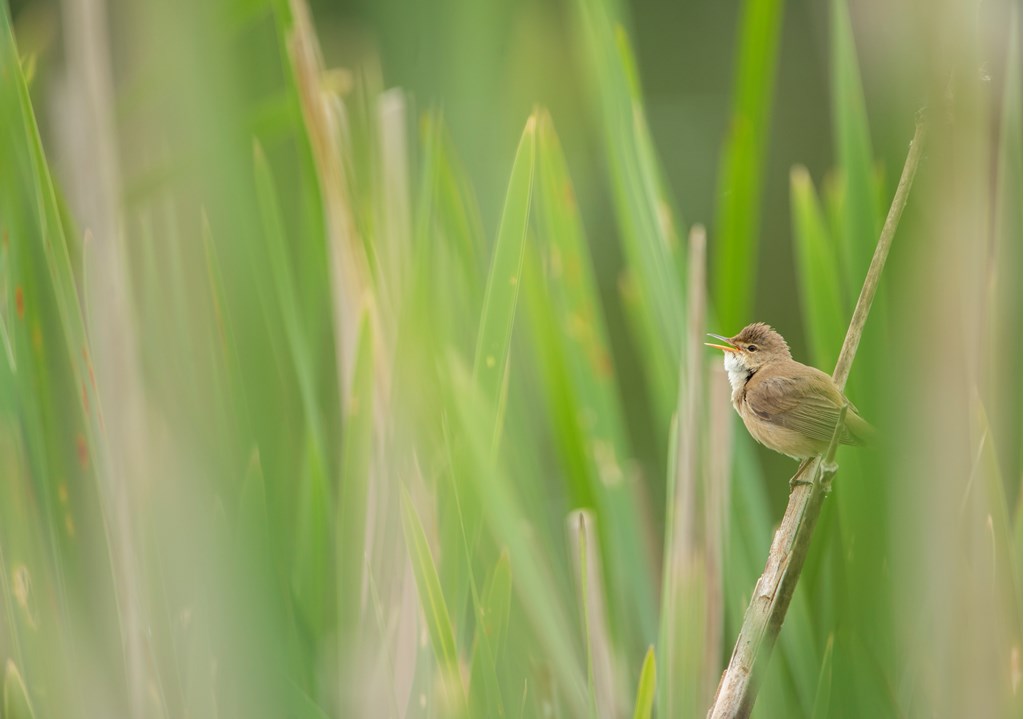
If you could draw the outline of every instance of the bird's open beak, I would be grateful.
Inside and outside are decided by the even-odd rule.
[[[738,349],[728,338],[712,333],[708,333],[708,336],[719,340],[727,344],[726,345],[722,345],[710,343],[705,343],[708,347],[716,348],[728,352],[739,352]]]

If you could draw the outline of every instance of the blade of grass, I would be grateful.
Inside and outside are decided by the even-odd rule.
[[[792,169],[790,177],[791,210],[794,243],[805,328],[810,341],[815,366],[829,366],[835,363],[835,348],[840,346],[845,304],[842,294],[840,271],[826,223],[808,172],[805,168],[797,166]]]
[[[633,719],[650,719],[652,713],[656,691],[656,664],[654,646],[649,647],[644,659],[638,684],[635,706],[633,715]]]
[[[280,309],[287,342],[299,387],[304,413],[311,433],[314,450],[322,459],[325,446],[324,436],[317,408],[316,391],[309,346],[305,333],[305,327],[299,307],[283,225],[271,172],[265,156],[258,142],[254,141],[253,150],[255,183],[266,236],[266,245],[271,267],[277,305]]]
[[[496,657],[500,652],[500,648],[504,643],[508,634],[512,583],[510,562],[508,552],[503,550],[489,580],[484,589],[484,620],[483,624],[494,648]]]
[[[840,244],[846,296],[853,302],[861,278],[866,274],[880,226],[880,212],[877,204],[873,166],[873,155],[854,39],[846,0],[832,0],[830,5],[832,116],[833,131],[839,167],[843,177],[844,196]]]
[[[36,715],[24,682],[16,665],[11,659],[6,659],[3,688],[3,716],[7,719],[35,719]]]
[[[392,88],[377,97],[377,117],[379,129],[377,141],[380,200],[377,207],[377,234],[375,243],[380,260],[377,298],[389,300],[382,308],[382,317],[394,316],[402,292],[408,284],[408,258],[407,245],[411,238],[410,194],[406,121],[407,116],[405,95],[400,89]]]
[[[321,81],[324,75],[321,52],[306,0],[278,0],[275,6],[282,28],[283,47],[290,61],[292,82],[299,101],[318,182],[325,225],[332,306],[334,348],[337,382],[343,405],[346,401],[354,368],[359,325],[374,285],[365,243],[355,217],[356,200],[348,170],[367,167],[369,163],[353,163],[350,158],[359,149],[368,147],[369,143],[342,143],[347,129],[345,110],[336,90],[325,86]],[[380,317],[374,304],[368,307],[376,341],[382,343],[384,336]],[[389,396],[386,373],[377,373],[376,380],[380,402]],[[389,361],[382,350],[378,350],[380,366],[389,366]],[[370,130],[373,123],[365,123]]]
[[[549,275],[557,273],[551,267],[551,262],[561,262],[541,255],[546,248],[531,243],[527,247],[524,274],[524,295],[526,315],[531,333],[531,344],[534,349],[536,369],[550,427],[539,430],[548,434],[561,459],[561,470],[570,500],[578,506],[596,506],[599,501],[597,495],[601,490],[591,462],[591,453],[579,415],[578,375],[574,371],[571,342],[566,341],[566,333],[571,332],[563,318],[555,281]],[[543,231],[536,244],[546,243],[548,235]],[[540,209],[541,187],[537,186],[538,211]]]
[[[489,608],[482,597],[475,577],[474,556],[485,552],[479,537],[480,521],[475,515],[471,520],[472,537],[468,534],[463,502],[471,492],[465,491],[465,479],[456,473],[465,467],[464,454],[457,455],[447,422],[443,422],[447,464],[449,484],[440,486],[451,491],[444,492],[441,500],[448,512],[440,515],[440,539],[442,552],[446,547],[466,561],[447,562],[448,567],[455,565],[458,569],[441,575],[442,584],[457,597],[468,596],[475,628],[469,679],[469,698],[471,715],[483,714],[505,716],[504,702],[496,668],[498,647],[496,640],[492,641]],[[499,555],[498,565],[492,572],[485,593],[488,602],[503,601],[493,593],[497,582],[499,594],[503,571]],[[465,616],[465,608],[456,604],[457,617]],[[507,623],[507,608],[497,610],[505,613],[504,622]],[[453,514],[455,518],[444,520]]]
[[[488,403],[490,415],[475,431],[486,431],[491,453],[499,451],[503,432],[509,373],[510,348],[522,277],[527,228],[533,188],[536,147],[536,115],[531,115],[525,126],[514,159],[485,287],[474,352],[473,376]],[[445,545],[468,558],[467,563],[457,562],[447,564],[446,579],[452,582],[454,605],[461,617],[467,598],[472,600],[475,614],[481,610],[472,564],[483,521],[477,492],[461,490],[472,471],[465,468],[464,447],[453,448],[454,492],[443,494],[440,507],[448,514],[456,511],[460,522],[447,522],[443,537]],[[459,400],[442,396],[440,406],[454,406]]]
[[[370,481],[370,469],[374,438],[374,363],[372,330],[368,319],[365,315],[360,331],[352,387],[345,410],[339,497],[336,516],[337,545],[337,594],[339,601],[339,636],[343,644],[355,641],[359,632],[364,581],[366,516]]]
[[[819,673],[817,690],[815,696],[812,715],[813,719],[825,719],[832,715],[829,711],[831,697],[832,675],[832,661],[834,642],[834,637],[830,633]]]
[[[644,547],[643,526],[633,494],[624,477],[624,466],[631,453],[625,430],[626,421],[618,395],[605,323],[593,275],[591,259],[565,158],[549,114],[540,114],[536,198],[540,251],[546,259],[550,305],[537,302],[535,314],[552,327],[542,346],[559,345],[561,350],[546,358],[545,367],[564,362],[563,381],[553,382],[564,396],[564,422],[571,425],[564,440],[576,446],[562,446],[568,461],[577,464],[582,455],[587,488],[583,498],[594,497],[600,514],[599,529],[608,582],[609,609],[615,617],[626,613],[643,636],[653,631],[653,578]],[[625,586],[632,590],[623,596]]]
[[[575,536],[575,550],[574,555],[577,561],[577,570],[582,618],[586,660],[589,707],[590,717],[597,717],[598,702],[595,689],[593,636],[591,631],[590,606],[590,583],[588,574],[587,541],[584,513],[579,511]],[[572,514],[570,514],[568,525],[571,540],[573,529]]]
[[[629,217],[635,233],[633,254],[644,279],[645,290],[651,293],[648,306],[671,353],[674,357],[682,338],[681,322],[685,322],[684,304],[671,304],[673,299],[684,300],[682,281],[682,261],[675,224],[647,123],[636,67],[635,54],[624,28],[618,24],[614,29],[614,47],[617,51],[617,58],[609,58],[620,66],[625,77],[625,85],[614,99],[622,115],[619,130],[627,140],[627,156],[621,157],[624,189],[629,197]]]
[[[1013,539],[1011,533],[1011,518],[1006,495],[1005,484],[1000,471],[998,456],[986,407],[975,396],[973,413],[971,445],[980,447],[979,465],[972,474],[980,473],[982,486],[978,489],[987,519],[992,548],[992,584],[1003,598],[1005,609],[1021,606],[1021,567],[1014,562],[1012,555]]]
[[[497,447],[502,423],[502,414],[499,408],[508,366],[509,352],[523,265],[524,251],[534,176],[537,115],[531,115],[526,124],[514,160],[487,281],[473,362],[473,376],[480,385],[484,395],[496,410],[494,420],[489,424],[492,428],[492,446]]]
[[[15,314],[16,299],[14,283],[12,279],[13,272],[9,237],[5,228],[4,233],[0,241],[0,342],[3,348],[9,369],[12,373],[17,371],[17,362],[15,353],[13,329],[13,318]]]
[[[707,571],[704,552],[705,537],[697,525],[698,492],[709,490],[698,481],[702,474],[704,397],[701,391],[704,362],[701,326],[705,317],[705,234],[701,225],[693,225],[689,238],[686,354],[679,359],[680,390],[677,398],[678,436],[672,440],[668,495],[673,499],[666,507],[666,531],[663,564],[663,582],[668,586],[667,601],[662,607],[662,657],[666,674],[680,679],[663,685],[661,712],[671,716],[697,715],[708,698],[704,696],[708,677],[701,669],[706,655],[707,624],[711,609],[708,603]]]
[[[594,0],[579,0],[577,4],[581,34],[589,55],[593,93],[601,113],[606,160],[611,181],[616,214],[623,239],[623,247],[635,295],[636,311],[629,314],[650,385],[651,399],[656,408],[659,425],[668,424],[676,391],[675,359],[679,356],[685,324],[685,301],[682,283],[682,261],[675,245],[672,215],[661,175],[657,167],[644,113],[633,55],[625,31],[614,25],[605,4]]]
[[[59,596],[60,587],[54,580],[55,569],[59,569],[47,544],[47,521],[38,503],[38,495],[32,484],[27,457],[18,433],[8,419],[0,420],[0,475],[6,479],[0,486],[0,601],[3,611],[0,627],[0,642],[8,662],[18,669],[20,682],[24,684],[21,670],[32,676],[31,691],[23,687],[27,696],[35,696],[40,712],[57,714],[69,710],[66,704],[73,703],[78,687],[73,685],[66,694],[57,689],[73,679],[63,672],[60,659],[75,648],[68,638],[69,617],[49,597]],[[80,509],[65,504],[60,508],[64,513],[63,533],[69,538]],[[8,382],[0,370],[0,418],[10,412],[5,398]]]
[[[113,635],[93,644],[91,657],[117,668],[101,692],[108,703],[97,701],[105,711],[137,694],[142,668],[129,665],[128,657],[138,646],[133,568],[125,565],[125,554],[112,547],[114,492],[92,365],[76,280],[58,203],[18,56],[7,5],[0,7],[0,128],[0,157],[4,158],[0,179],[0,242],[8,243],[11,265],[7,280],[13,284],[13,347],[18,371],[3,383],[17,399],[14,418],[24,436],[27,464],[41,515],[46,561],[40,564],[53,574],[52,600],[66,630],[76,621],[111,628]],[[86,659],[69,630],[58,635],[59,656],[70,657],[72,663]],[[61,676],[71,688],[62,699],[77,697],[81,688],[77,676]],[[74,533],[69,532],[69,515],[81,519]],[[81,515],[70,515],[67,504],[77,512],[89,511],[91,522]]]
[[[456,355],[448,360],[452,384],[448,401],[461,436],[465,437],[467,450],[460,470],[473,494],[473,500],[480,508],[482,526],[508,554],[517,579],[514,589],[529,622],[530,636],[535,645],[544,648],[542,653],[574,715],[582,715],[586,710],[586,683],[578,664],[569,634],[570,620],[549,563],[548,554],[537,541],[535,530],[537,521],[524,513],[517,486],[511,482],[505,468],[497,463],[492,448],[487,419],[493,410]],[[537,692],[544,694],[544,687],[537,687]]]
[[[405,411],[396,423],[400,432],[415,437],[417,463],[426,468],[445,467],[438,472],[428,471],[436,492],[440,556],[449,558],[437,567],[455,625],[467,628],[463,638],[473,636],[469,689],[472,714],[504,714],[502,691],[495,668],[496,658],[480,627],[480,614],[485,611],[477,577],[491,569],[490,546],[481,546],[481,520],[476,498],[466,489],[462,441],[451,437],[448,422],[439,408],[445,407],[447,383],[442,359],[446,350],[473,352],[474,333],[470,328],[483,319],[477,314],[482,303],[483,273],[479,262],[482,237],[469,189],[447,137],[439,113],[429,113],[422,122],[420,186],[416,207],[412,290],[405,293],[396,341],[396,396],[410,399],[403,404]]]
[[[602,586],[594,515],[586,510],[575,510],[567,517],[567,531],[572,553],[577,565],[575,574],[578,579],[579,604],[581,608],[587,664],[589,697],[591,705],[591,715],[597,717],[620,716],[625,709],[617,684],[616,663],[608,625]]]
[[[233,457],[240,456],[243,448],[253,435],[253,412],[239,356],[235,315],[231,313],[224,275],[206,210],[201,213],[201,239],[210,314],[210,342],[220,350],[213,354],[211,372],[215,377],[213,397],[217,400],[220,417],[217,427]]]
[[[676,634],[676,620],[670,611],[677,605],[678,588],[670,573],[668,563],[673,555],[670,548],[663,555],[662,579],[660,600],[659,645],[664,661],[671,663],[670,655]],[[678,531],[677,526],[678,515],[674,510],[678,502],[678,487],[677,478],[679,462],[679,443],[680,437],[678,412],[672,418],[669,426],[666,482],[666,509],[665,542],[671,541]],[[674,698],[667,683],[662,681],[657,696],[659,714],[669,714]]]
[[[841,192],[841,198],[833,198],[839,226],[837,238],[845,306],[858,311],[857,286],[874,261],[875,243],[882,225],[885,201],[879,188],[880,176],[876,169],[864,92],[860,75],[856,44],[847,0],[831,0],[830,5],[830,85],[834,155],[838,164],[837,192]],[[868,526],[876,516],[889,515],[890,492],[874,491],[867,482],[844,483],[843,491],[836,494],[836,508],[845,547],[860,547],[843,566],[846,581],[856,584],[872,576],[874,560],[888,543],[886,524],[879,525],[877,531],[861,532],[857,528]],[[878,417],[877,393],[866,380],[881,377],[890,358],[882,352],[888,340],[885,334],[887,319],[886,286],[882,284],[871,307],[876,320],[864,327],[863,339],[866,350],[858,355],[858,371],[850,382],[848,395],[857,399],[859,412],[869,417]],[[863,629],[886,627],[893,619],[879,592],[847,603],[843,594],[838,597],[851,624]],[[845,460],[852,475],[871,476],[882,470],[876,455],[860,453]],[[885,689],[882,685],[868,684],[860,690],[866,695],[881,696]],[[871,652],[872,656],[892,657],[885,643],[878,642]],[[860,673],[857,677],[873,682],[875,674]],[[871,637],[880,637],[890,633],[884,629]]]
[[[422,609],[426,618],[432,646],[442,674],[441,686],[449,694],[446,698],[450,712],[459,715],[467,705],[465,690],[462,680],[455,640],[455,633],[430,549],[418,514],[407,489],[403,487],[401,496],[403,532],[416,579]]]
[[[383,659],[386,665],[391,683],[387,688],[386,692],[392,719],[398,719],[404,715],[399,709],[398,702],[394,689],[397,684],[396,663],[389,642],[381,641]],[[383,604],[368,560],[365,566],[367,580],[369,599],[374,611],[374,617],[378,636],[386,637],[388,632],[384,616]]]
[[[327,628],[333,615],[333,600],[331,596],[335,583],[332,573],[332,553],[330,526],[330,493],[326,472],[312,437],[308,437],[303,469],[300,477],[298,517],[295,524],[300,535],[296,538],[294,562],[292,569],[292,587],[302,618],[314,636],[320,636]]]
[[[320,706],[303,690],[293,682],[290,682],[289,687],[290,709],[295,712],[294,716],[298,719],[329,719],[329,714]]]
[[[330,494],[327,477],[330,470],[313,369],[313,361],[297,297],[276,193],[269,166],[258,142],[254,142],[254,178],[262,216],[275,293],[299,389],[307,435],[304,469],[301,479],[297,526],[300,532],[296,545],[292,571],[292,585],[304,620],[315,630],[323,630],[330,601],[324,601],[326,587],[334,585],[329,579],[331,550],[329,538]]]
[[[1011,548],[1014,566],[1018,568],[1016,576],[1016,593],[1018,598],[1022,596],[1022,578],[1019,569],[1024,563],[1024,496],[1018,494],[1012,520],[1012,543]]]
[[[447,220],[442,225],[447,229],[452,246],[458,248],[458,255],[464,259],[466,269],[470,272],[470,279],[475,280],[479,277],[478,270],[482,265],[484,232],[469,177],[457,157],[452,139],[442,124],[438,129],[439,154],[441,158],[437,180],[438,214]]]
[[[1022,325],[1022,309],[1016,296],[1023,251],[1020,242],[1024,217],[1020,201],[1022,192],[1021,69],[1019,59],[1021,51],[1019,13],[1010,23],[1006,53],[1005,78],[1001,101],[1003,111],[1000,120],[999,139],[995,149],[996,178],[992,201],[994,218],[989,259],[988,303],[983,309],[982,320],[986,326],[987,350],[982,353],[987,362],[981,369],[985,404],[991,415],[995,431],[1001,439],[1000,448],[1006,468],[1005,477],[1020,476],[1022,463],[1022,443],[1006,440],[1022,435],[1022,421],[1016,400],[1022,392],[1022,379],[1012,353],[1000,352],[999,339]]]
[[[508,552],[503,550],[484,588],[477,624],[470,678],[470,705],[473,716],[483,716],[489,712],[500,717],[506,716],[497,675],[497,662],[503,650],[508,630],[511,601],[511,590],[512,582]]]
[[[770,124],[783,5],[779,0],[748,0],[743,4],[741,25],[737,46],[736,74],[733,95],[733,107],[728,137],[722,150],[717,187],[716,232],[714,271],[715,305],[718,320],[724,328],[740,328],[749,321],[756,280],[763,167]]]
[[[240,489],[235,520],[235,544],[240,547],[251,548],[251,553],[244,551],[240,552],[247,566],[240,568],[240,575],[253,578],[264,591],[271,592],[276,586],[276,577],[271,570],[272,564],[265,562],[265,558],[272,555],[271,532],[267,504],[266,485],[260,454],[257,448],[253,447]]]
[[[484,234],[474,211],[475,203],[439,113],[428,113],[421,122],[420,177],[414,224],[412,282],[411,297],[406,299],[403,320],[399,327],[397,342],[404,343],[396,352],[396,357],[402,358],[428,350],[436,355],[442,353],[445,339],[464,353],[472,352],[474,337],[464,329],[480,319],[474,312],[482,303],[484,275],[481,246]],[[426,324],[423,314],[429,314],[430,324]]]

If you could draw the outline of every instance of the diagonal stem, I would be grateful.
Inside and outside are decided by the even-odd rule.
[[[786,614],[806,556],[823,501],[835,471],[833,446],[826,461],[820,457],[804,462],[795,474],[787,510],[773,539],[764,571],[756,584],[728,666],[722,676],[714,702],[708,713],[709,719],[747,718],[752,710],[762,676]],[[898,224],[905,206],[922,153],[926,135],[924,113],[919,113],[914,134],[900,179],[851,320],[832,378],[841,391],[845,386]],[[809,474],[815,481],[798,481]]]

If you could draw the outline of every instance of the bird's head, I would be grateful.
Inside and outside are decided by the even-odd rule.
[[[768,363],[791,358],[790,350],[784,338],[770,326],[764,323],[754,323],[747,326],[731,339],[713,333],[708,335],[725,343],[721,344],[706,343],[707,345],[724,351],[726,368],[730,371],[752,373]]]

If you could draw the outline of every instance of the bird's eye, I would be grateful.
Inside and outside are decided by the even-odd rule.
[[[757,350],[758,349],[756,345],[750,345],[746,348],[749,349],[747,350],[752,352]]]

